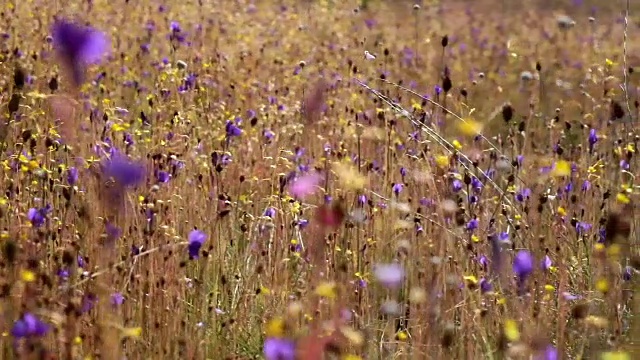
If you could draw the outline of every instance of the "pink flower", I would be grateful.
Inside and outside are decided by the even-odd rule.
[[[297,179],[290,185],[289,190],[292,195],[297,198],[302,199],[316,191],[318,185],[322,179],[321,175],[315,172],[301,176]]]

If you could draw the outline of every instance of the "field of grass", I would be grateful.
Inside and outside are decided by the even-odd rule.
[[[420,7],[409,1],[314,1],[267,0],[81,1],[6,1],[0,14],[0,163],[0,359],[343,359],[640,359],[640,257],[638,224],[640,120],[640,10],[633,0],[625,23],[625,1],[422,1]]]

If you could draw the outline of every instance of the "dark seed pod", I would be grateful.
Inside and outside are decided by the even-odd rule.
[[[443,36],[441,40],[441,44],[443,48],[448,46],[449,41],[448,36],[449,35],[444,35],[446,36]]]
[[[452,87],[452,83],[451,79],[447,76],[445,77],[444,77],[442,85],[443,91],[446,93],[450,91]]]
[[[8,109],[10,114],[12,115],[18,111],[19,109],[21,98],[20,94],[16,93],[14,93],[11,97],[11,98],[8,104]]]
[[[580,303],[582,304],[577,304],[572,307],[571,312],[571,317],[574,319],[580,320],[586,318],[589,314],[589,308],[588,304],[584,303]]]
[[[20,68],[16,68],[14,72],[14,78],[13,76],[14,84],[15,88],[19,90],[23,89],[24,85],[25,85],[26,77],[24,71]]]
[[[15,262],[18,250],[18,248],[15,242],[11,240],[7,240],[4,242],[3,251],[3,255],[6,260],[8,264],[12,264]]]
[[[624,118],[625,114],[625,112],[623,108],[618,102],[614,101],[612,101],[610,111],[610,117],[612,121]]]
[[[58,80],[55,76],[51,78],[48,84],[49,88],[52,92],[55,92],[58,88]]]
[[[507,122],[507,123],[512,120],[514,114],[514,110],[510,104],[507,104],[502,107],[502,116],[505,122]]]

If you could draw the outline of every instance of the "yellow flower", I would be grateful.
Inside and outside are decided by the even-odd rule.
[[[268,322],[265,330],[267,338],[268,337],[282,337],[284,336],[285,328],[285,320],[280,317],[278,317],[273,319]]]
[[[335,299],[336,297],[336,286],[335,282],[322,282],[317,286],[315,290],[315,294],[319,296],[331,299]]]
[[[142,334],[142,328],[140,327],[133,327],[129,328],[123,328],[122,331],[122,335],[123,337],[134,338],[139,338]]]
[[[569,162],[563,160],[559,160],[556,164],[551,173],[552,176],[557,177],[566,177],[570,175],[571,173],[571,166]]]
[[[36,276],[35,273],[29,270],[22,270],[20,274],[21,279],[25,282],[33,282],[36,280]]]
[[[621,203],[624,204],[628,204],[630,203],[630,199],[629,198],[626,194],[622,193],[618,193],[616,197],[616,200]]]
[[[596,283],[596,289],[603,294],[608,292],[609,290],[609,284],[607,280],[605,279],[598,279]]]
[[[483,124],[472,119],[467,119],[463,122],[459,122],[458,125],[458,129],[463,135],[468,136],[475,136],[481,133],[483,128]]]
[[[347,354],[342,357],[342,360],[362,360],[362,358],[360,356],[351,354]]]
[[[464,276],[463,279],[469,283],[475,285],[478,283],[478,278],[477,280],[476,276],[470,275],[468,276]]]
[[[333,169],[337,175],[342,185],[343,186],[351,190],[361,190],[366,186],[367,182],[367,178],[361,174],[352,166],[348,164],[340,162],[335,162],[333,165]]]
[[[408,336],[408,333],[405,331],[399,331],[396,335],[397,340],[402,341],[403,341],[407,340]]]
[[[443,168],[444,168],[448,167],[449,163],[449,159],[448,156],[442,155],[441,156],[437,156],[435,160],[438,167]]]
[[[514,342],[519,340],[520,336],[519,330],[517,324],[514,320],[510,319],[507,319],[504,324],[504,333],[506,337],[509,341]]]
[[[602,360],[631,360],[631,358],[629,354],[625,352],[619,351],[614,351],[612,352],[606,352],[602,353],[602,357],[601,355]]]

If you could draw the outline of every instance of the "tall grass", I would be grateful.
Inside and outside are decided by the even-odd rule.
[[[639,356],[637,203],[638,93],[640,66],[637,15],[631,8],[624,60],[622,6],[563,5],[563,12],[534,3],[502,8],[501,1],[421,3],[369,2],[366,9],[357,8],[359,2],[227,1],[73,1],[52,3],[32,0],[5,3],[0,77],[2,113],[2,195],[0,199],[2,359],[262,359],[266,340],[294,341],[299,359],[474,359],[533,358],[548,359],[635,358]],[[88,78],[79,88],[74,87],[48,36],[54,15],[85,21],[109,35],[112,54],[88,71]],[[145,167],[145,181],[122,191],[103,166],[113,148]],[[41,322],[42,331],[26,331],[32,315]],[[200,231],[206,236],[199,251],[190,248]],[[627,62],[628,94],[621,66]]]

